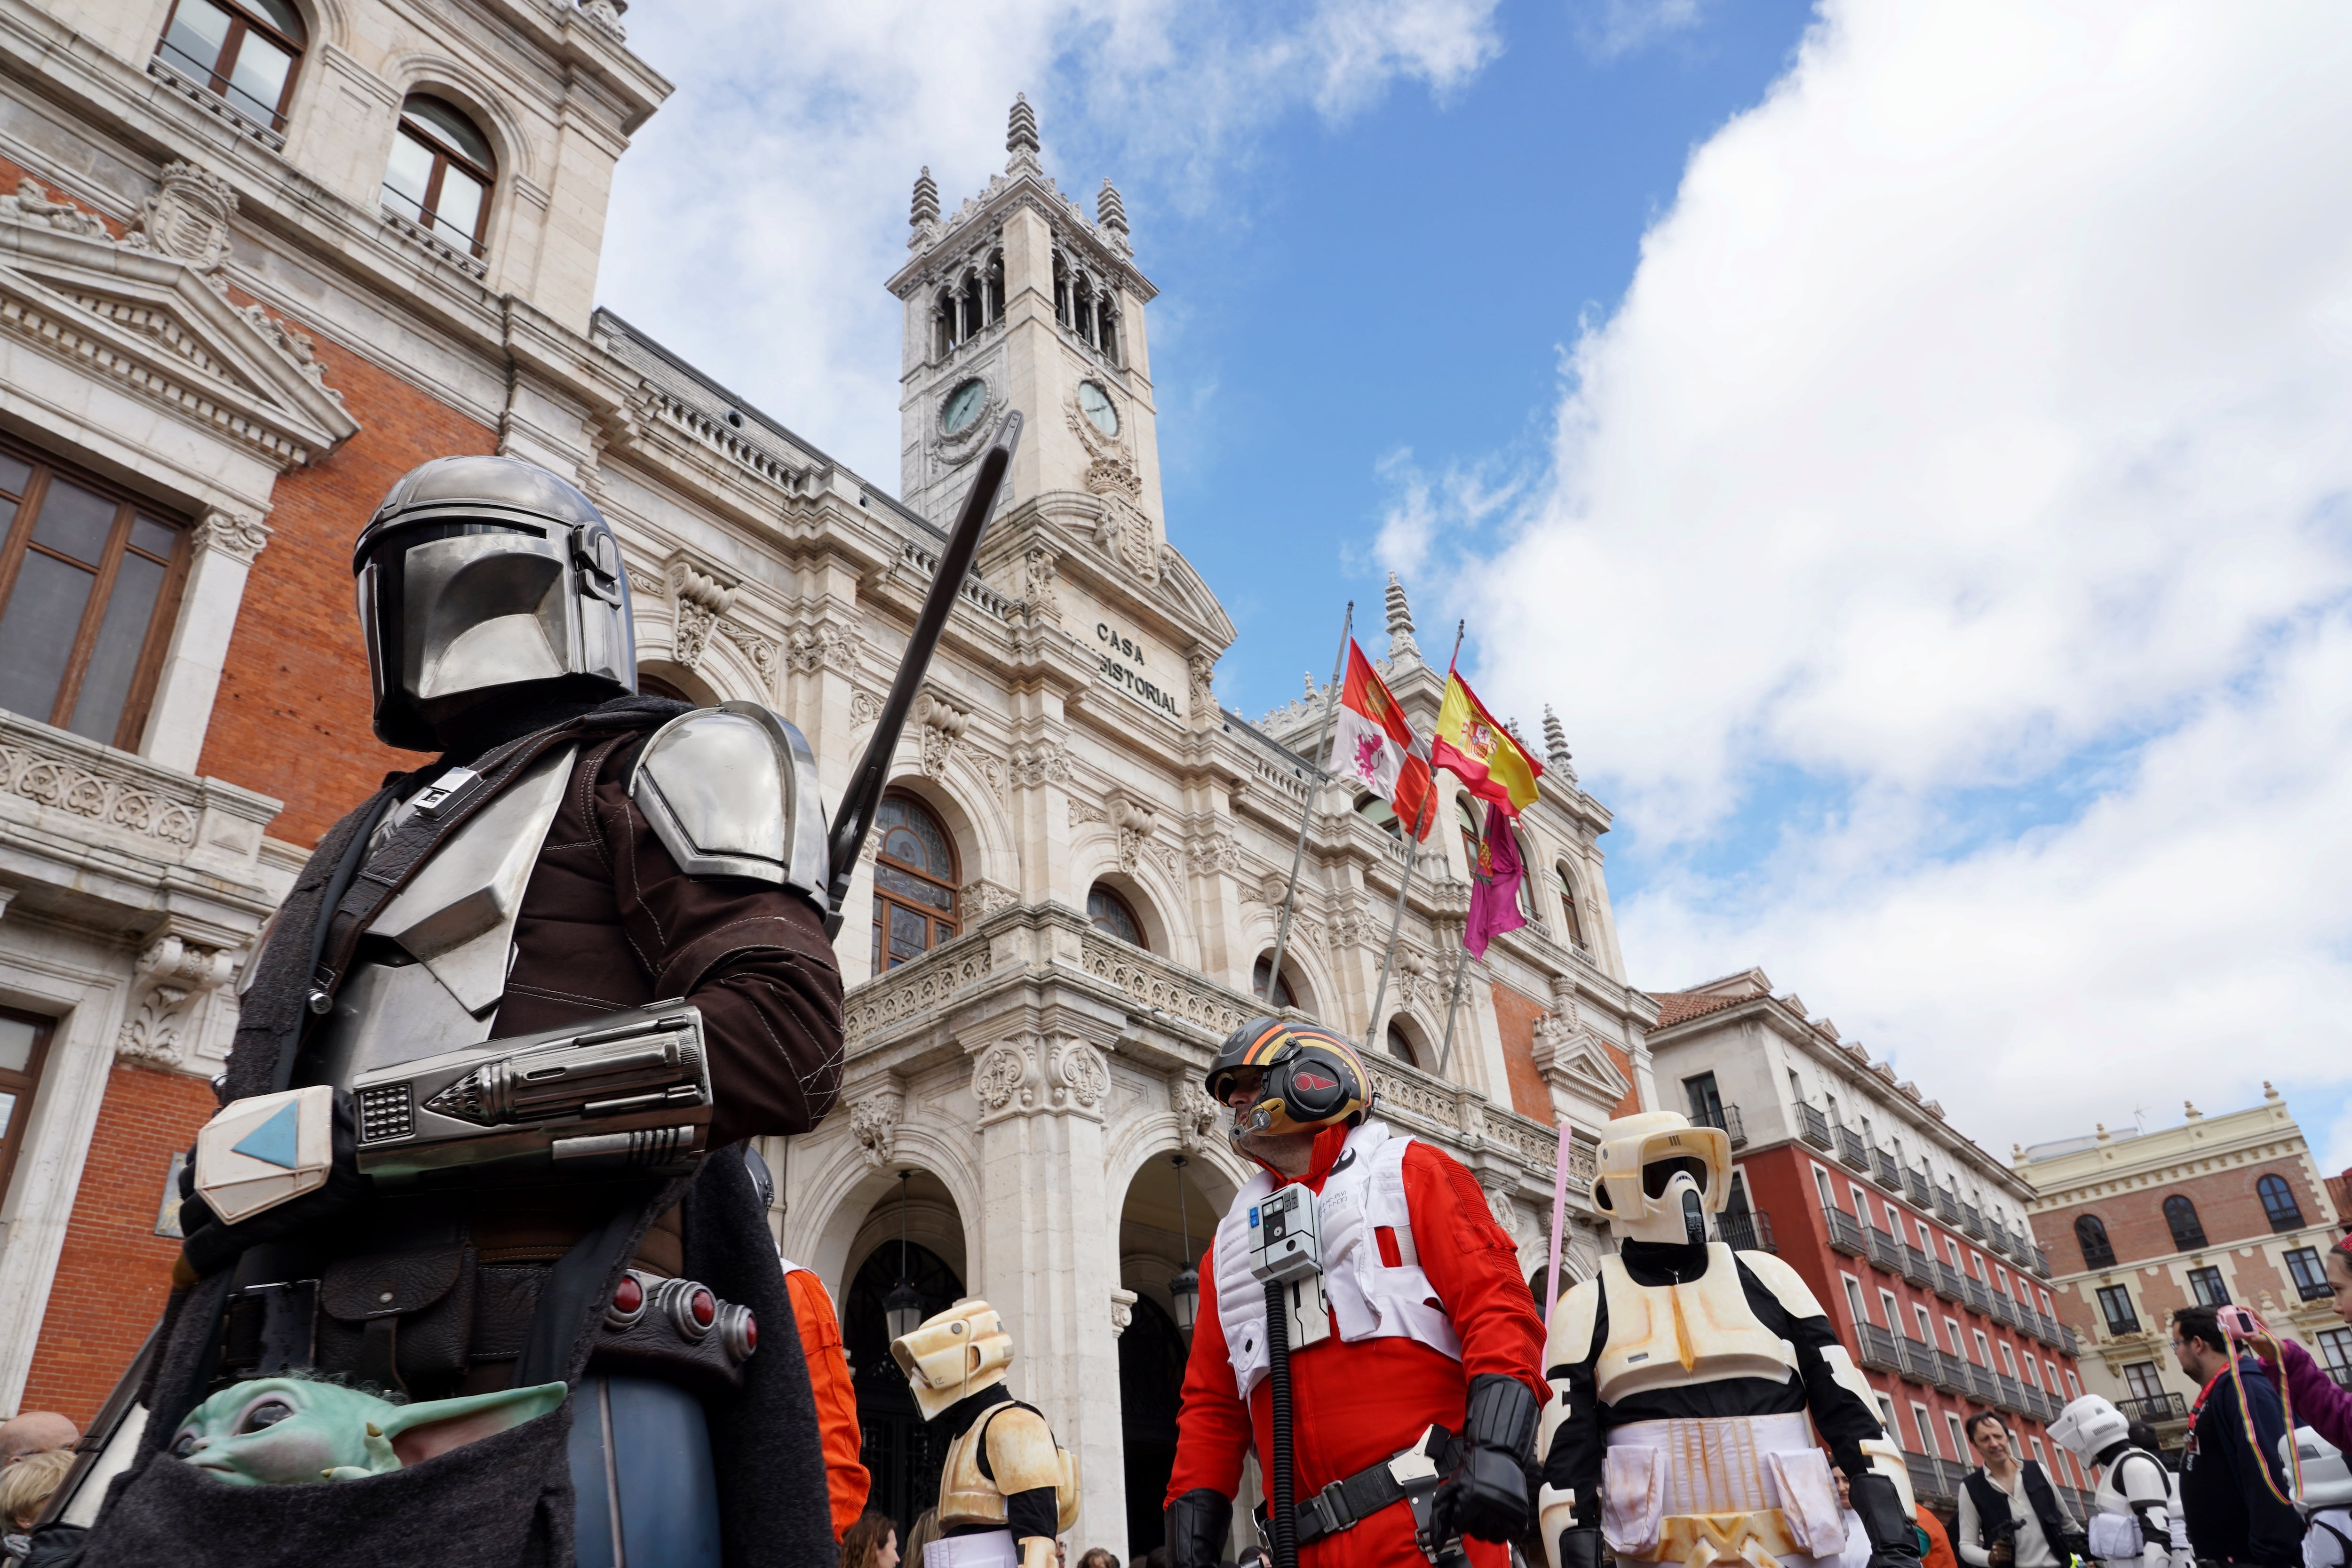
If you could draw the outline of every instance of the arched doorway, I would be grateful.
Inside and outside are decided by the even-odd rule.
[[[873,1479],[867,1509],[887,1512],[897,1521],[902,1542],[919,1515],[935,1503],[947,1440],[926,1424],[890,1352],[884,1300],[900,1281],[901,1243],[893,1240],[877,1248],[856,1273],[847,1294],[842,1324],[845,1350],[851,1365],[862,1439],[861,1459]],[[920,1297],[925,1317],[943,1309],[964,1295],[963,1282],[947,1262],[926,1247],[904,1243],[905,1277]]]
[[[1131,1321],[1118,1341],[1129,1553],[1134,1559],[1164,1543],[1163,1501],[1171,1474],[1176,1448],[1178,1411],[1189,1345],[1172,1319],[1150,1296],[1139,1296],[1133,1307]]]

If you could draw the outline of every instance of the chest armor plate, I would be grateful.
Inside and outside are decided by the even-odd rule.
[[[369,935],[394,943],[395,954],[356,963],[309,1051],[305,1081],[347,1088],[356,1074],[456,1050],[488,1039],[504,990],[523,895],[570,779],[577,747],[561,746],[539,760],[441,845],[371,925]]]
[[[1757,1319],[1743,1289],[1731,1249],[1722,1243],[1709,1244],[1707,1270],[1699,1279],[1681,1285],[1643,1286],[1633,1281],[1620,1257],[1604,1258],[1600,1275],[1608,1317],[1608,1340],[1596,1363],[1597,1395],[1612,1404],[1651,1388],[1749,1377],[1785,1382],[1796,1371],[1793,1350]]]

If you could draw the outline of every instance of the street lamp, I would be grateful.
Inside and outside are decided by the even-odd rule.
[[[893,1341],[902,1338],[919,1326],[924,1317],[922,1297],[912,1286],[908,1277],[907,1215],[911,1169],[900,1172],[901,1192],[901,1253],[899,1276],[897,1285],[885,1296],[884,1306],[887,1333]]]
[[[1186,1266],[1170,1279],[1169,1285],[1176,1324],[1181,1332],[1190,1336],[1196,1320],[1200,1286],[1198,1271],[1191,1266],[1188,1210],[1186,1203],[1183,1170],[1188,1162],[1182,1155],[1173,1155],[1171,1162],[1175,1173],[1180,1205],[1180,1223],[1182,1227],[1182,1256]]]

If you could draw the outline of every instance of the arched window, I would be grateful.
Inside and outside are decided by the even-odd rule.
[[[2273,1232],[2286,1232],[2301,1227],[2304,1223],[2298,1202],[2290,1185],[2284,1178],[2275,1173],[2266,1173],[2258,1179],[2257,1191]]]
[[[992,323],[1001,319],[1004,311],[1004,268],[1002,250],[991,253],[985,273],[986,310],[985,320]]]
[[[1130,907],[1119,894],[1105,884],[1097,882],[1089,890],[1087,902],[1087,916],[1095,929],[1139,947],[1149,946],[1140,922]]]
[[[952,846],[943,827],[925,806],[910,795],[887,795],[877,813],[876,830],[880,835],[874,886],[873,969],[876,974],[915,959],[957,934],[957,868]]]
[[[2074,1230],[2084,1258],[2084,1266],[2089,1268],[2104,1268],[2113,1267],[2116,1259],[2103,1222],[2095,1215],[2084,1215],[2077,1217],[2074,1224]]]
[[[403,104],[400,123],[383,186],[382,200],[387,209],[477,257],[483,255],[497,166],[488,141],[469,119],[440,98],[412,93]]]
[[[1465,794],[1455,795],[1455,816],[1465,856],[1465,863],[1475,877],[1479,862],[1479,850],[1482,836],[1478,815],[1470,796]]]
[[[959,342],[955,328],[957,306],[954,294],[950,290],[941,289],[936,297],[933,313],[935,342],[935,358],[945,358]]]
[[[2187,1196],[2177,1194],[2164,1200],[2163,1212],[2176,1249],[2183,1251],[2201,1250],[2207,1246],[2206,1237],[2194,1205]]]
[[[1269,983],[1272,978],[1272,952],[1268,952],[1259,956],[1253,969],[1253,987],[1255,994],[1262,999],[1268,999],[1276,1008],[1294,1008],[1299,1005],[1286,974],[1278,980],[1274,980],[1272,994],[1269,999]]]
[[[1097,306],[1097,341],[1104,356],[1114,363],[1118,362],[1118,311],[1115,295],[1107,289],[1100,297]]]
[[[1416,1048],[1409,1037],[1396,1021],[1391,1020],[1387,1027],[1385,1038],[1386,1047],[1391,1056],[1411,1066],[1420,1066]]]
[[[1355,807],[1356,813],[1395,837],[1402,837],[1402,828],[1398,818],[1389,800],[1375,795],[1366,795],[1357,801]]]
[[[1572,943],[1580,949],[1588,946],[1581,924],[1581,915],[1575,881],[1567,865],[1563,861],[1556,868],[1559,892],[1566,915],[1566,931]]]
[[[640,670],[637,677],[639,695],[657,697],[699,706],[698,700],[680,688],[658,676]]]
[[[1066,326],[1072,323],[1071,291],[1068,268],[1062,255],[1056,251],[1052,258],[1052,279],[1055,315],[1057,321]]]
[[[175,0],[156,53],[165,66],[224,100],[241,113],[282,132],[299,60],[308,37],[300,16],[289,0]]]

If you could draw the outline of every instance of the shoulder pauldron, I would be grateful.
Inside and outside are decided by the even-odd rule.
[[[827,833],[813,752],[800,731],[761,703],[731,701],[681,715],[656,731],[645,745],[630,777],[629,794],[680,869],[692,877],[740,877],[790,887],[824,903],[830,872]]]

